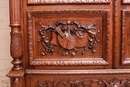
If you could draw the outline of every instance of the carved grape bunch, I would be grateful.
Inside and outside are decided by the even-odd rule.
[[[88,50],[92,50],[92,52],[96,52],[96,45],[98,41],[99,43],[99,40],[97,38],[97,33],[100,32],[95,26],[97,25],[94,23],[88,26],[86,25],[82,25],[78,23],[80,22],[74,21],[59,21],[57,22],[53,25],[45,26],[40,23],[40,24],[42,28],[40,31],[40,33],[41,39],[39,40],[42,44],[44,48],[42,52],[42,55],[47,55],[49,53],[53,54],[54,50],[54,47],[57,46],[63,49],[64,49],[62,53],[63,55],[67,55],[70,54],[74,56],[74,54],[75,56],[77,51],[78,53],[78,49],[81,48],[83,49],[82,54],[83,54]],[[48,38],[51,37],[50,39]],[[48,33],[49,32],[51,33]],[[52,35],[49,35],[50,34]]]

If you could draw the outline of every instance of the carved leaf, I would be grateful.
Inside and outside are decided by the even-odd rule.
[[[39,81],[37,82],[37,86],[35,87],[65,87],[69,85],[69,87],[129,87],[130,83],[129,84],[129,80],[125,79],[126,80],[120,80],[116,78],[113,78],[113,79],[109,81],[96,79],[89,79],[77,80],[73,81],[69,80],[67,84],[65,81],[60,81],[56,83],[55,82],[55,86],[53,81],[51,84],[51,81],[44,81],[47,83],[43,84],[39,83]]]
[[[99,43],[99,40],[97,38],[97,34],[99,30],[95,27],[95,24],[92,24],[88,26],[82,25],[78,22],[76,21],[59,21],[55,23],[55,28],[54,25],[51,25],[45,26],[40,23],[40,24],[43,29],[40,30],[40,32],[41,40],[39,40],[43,45],[44,48],[42,52],[41,51],[42,55],[47,55],[49,53],[53,53],[54,51],[54,45],[61,47],[65,50],[62,54],[64,55],[68,55],[69,53],[74,56],[75,55],[76,55],[77,50],[74,49],[78,48],[76,49],[81,48],[85,49],[83,50],[82,54],[86,53],[84,51],[87,50],[91,50],[95,53],[96,52],[95,48],[98,41]],[[51,36],[54,36],[50,39],[52,40],[47,39],[49,35],[48,36],[48,32],[53,32]],[[56,33],[58,34],[54,34],[54,32]],[[87,48],[88,43],[89,45]]]

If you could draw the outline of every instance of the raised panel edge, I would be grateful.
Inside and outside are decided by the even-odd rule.
[[[99,3],[100,4],[105,3],[109,4],[110,2],[110,0],[28,0],[28,4],[67,4],[65,3],[78,4],[89,3],[90,4]]]
[[[29,41],[29,57],[30,65],[108,65],[109,58],[111,57],[110,52],[110,43],[109,45],[110,41],[110,14],[109,10],[104,10],[100,9],[96,10],[91,10],[88,9],[84,10],[46,10],[40,11],[32,10],[28,11],[28,33],[29,37],[28,35]],[[89,62],[87,58],[86,62],[85,60],[81,61],[83,60],[78,61],[80,60],[76,60],[70,61],[72,60],[67,61],[61,60],[63,61],[48,60],[49,61],[44,60],[40,61],[41,60],[36,60],[33,55],[33,43],[32,38],[33,40],[32,31],[32,27],[34,15],[33,17],[34,13],[35,15],[38,14],[58,14],[67,13],[71,13],[69,12],[73,13],[72,12],[76,14],[76,13],[79,14],[79,13],[81,14],[85,12],[93,14],[106,14],[107,16],[107,39],[106,37],[107,43],[106,41],[107,45],[106,50],[107,54],[105,56],[105,60],[101,58],[95,58],[95,60],[93,60],[89,59]]]

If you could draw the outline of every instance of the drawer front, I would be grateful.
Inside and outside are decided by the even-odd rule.
[[[128,75],[119,75],[121,76],[117,75],[27,75],[26,78],[26,87],[130,87],[130,79],[125,77]]]

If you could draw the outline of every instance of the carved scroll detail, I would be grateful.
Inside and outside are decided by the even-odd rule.
[[[80,80],[76,80],[74,81],[69,81],[69,82],[71,86],[72,87],[79,87],[79,84],[82,82]]]
[[[105,83],[107,87],[125,87],[125,82],[126,84],[127,80],[119,80],[115,78],[113,79],[112,80],[108,82],[104,80],[104,84]]]
[[[110,1],[108,0],[28,0],[28,4],[56,4],[69,3],[76,4],[77,3],[81,4],[82,3],[110,3]]]
[[[37,81],[37,84],[39,84],[35,87],[66,87],[66,82],[62,81],[61,81],[57,83],[55,85],[53,81],[52,83],[49,81],[45,81],[45,84],[41,84],[40,81]]]
[[[57,22],[53,25],[45,26],[41,24],[41,25],[43,29],[40,30],[41,39],[39,40],[42,44],[44,48],[41,54],[43,55],[43,56],[48,54],[49,53],[53,54],[54,50],[54,47],[57,46],[58,46],[64,49],[65,50],[61,53],[64,55],[70,55],[75,56],[77,51],[78,51],[78,48],[83,48],[82,54],[84,54],[86,49],[86,51],[88,50],[92,50],[93,53],[97,52],[96,51],[96,45],[98,41],[99,43],[99,41],[96,36],[97,36],[97,33],[100,32],[95,26],[96,26],[96,24],[92,24],[88,26],[84,25],[81,25],[79,22],[75,21],[59,21]],[[51,35],[51,40],[47,39],[49,38],[48,32],[51,32],[52,36]],[[88,44],[89,42],[89,46]]]
[[[72,87],[94,87],[98,86],[103,87],[127,87],[129,84],[129,80],[125,79],[127,80],[120,80],[116,78],[114,78],[108,82],[106,81],[108,80],[94,79],[86,79],[80,80],[70,81],[72,80],[64,81],[60,81],[56,83],[54,81],[53,81],[51,85],[51,81],[45,81],[45,84],[42,84],[38,79],[37,83],[37,86],[35,87],[59,87],[58,85],[61,83],[63,85],[61,87],[69,87],[67,86]],[[55,86],[54,84],[54,82],[56,84]]]

